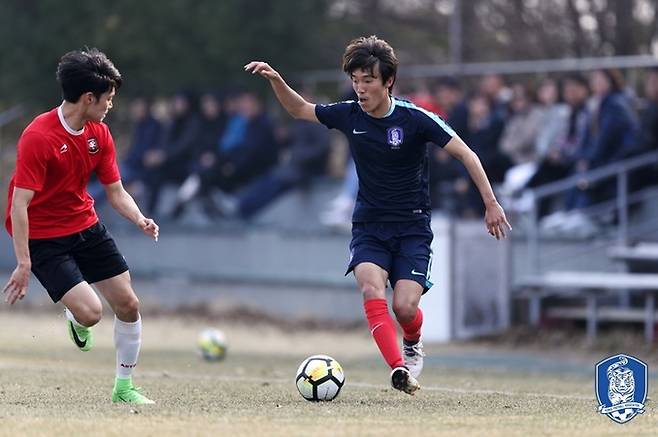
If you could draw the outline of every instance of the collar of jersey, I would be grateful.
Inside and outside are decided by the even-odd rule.
[[[67,124],[63,115],[63,111],[62,110],[63,106],[63,102],[58,108],[57,110],[57,114],[61,124],[64,128],[69,134],[78,136],[84,133],[84,125],[83,128],[77,131],[72,128]]]
[[[393,112],[395,108],[396,104],[396,99],[392,96],[390,96],[390,98],[391,104],[388,112],[381,117],[374,117],[366,112],[364,110],[364,113],[370,117],[377,119],[382,119],[390,116]]]

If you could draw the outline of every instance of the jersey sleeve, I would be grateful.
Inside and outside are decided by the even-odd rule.
[[[452,128],[439,116],[429,111],[423,110],[421,109],[417,114],[417,119],[420,125],[420,129],[427,141],[435,144],[440,147],[444,147],[456,134]]]
[[[108,127],[103,125],[103,133],[101,137],[104,139],[102,147],[103,155],[95,170],[99,180],[104,185],[111,184],[120,180],[121,178],[116,158],[116,151],[114,141]]]
[[[334,128],[340,130],[345,130],[348,123],[349,117],[353,102],[351,101],[346,101],[342,102],[325,104],[316,104],[315,109],[316,116],[320,122],[330,129]]]
[[[20,138],[17,147],[17,157],[15,177],[15,187],[38,191],[42,191],[45,180],[48,162],[51,158],[50,149],[46,143],[46,138],[41,134],[37,132],[26,132]]]

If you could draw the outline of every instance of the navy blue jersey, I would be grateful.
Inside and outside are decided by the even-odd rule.
[[[439,116],[416,106],[410,102],[393,97],[390,111],[382,118],[372,117],[362,110],[358,102],[348,101],[324,105],[316,105],[315,112],[319,121],[328,127],[340,130],[347,136],[359,179],[359,189],[352,220],[356,222],[394,222],[428,218],[430,214],[429,173],[427,143],[431,142],[441,147],[445,146],[456,133]]]

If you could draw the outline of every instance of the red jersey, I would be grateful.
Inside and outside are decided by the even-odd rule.
[[[34,196],[28,207],[29,239],[53,238],[74,234],[91,226],[99,220],[93,207],[94,201],[86,189],[91,173],[95,171],[101,183],[110,184],[120,180],[114,143],[108,127],[103,123],[87,121],[81,131],[76,131],[66,124],[60,106],[35,118],[24,130],[18,142],[16,169],[9,184],[8,203],[6,214],[6,227],[10,235],[12,234],[10,211],[14,187],[36,191]]]

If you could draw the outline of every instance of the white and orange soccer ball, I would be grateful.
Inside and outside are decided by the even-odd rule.
[[[295,382],[298,390],[304,399],[311,401],[330,401],[337,397],[343,387],[345,380],[345,376],[341,365],[331,357],[326,355],[315,355],[307,358],[301,363],[297,371]]]
[[[228,345],[225,334],[220,330],[212,328],[209,328],[204,330],[198,335],[197,346],[199,352],[204,359],[208,361],[218,361],[225,358],[228,349]]]

